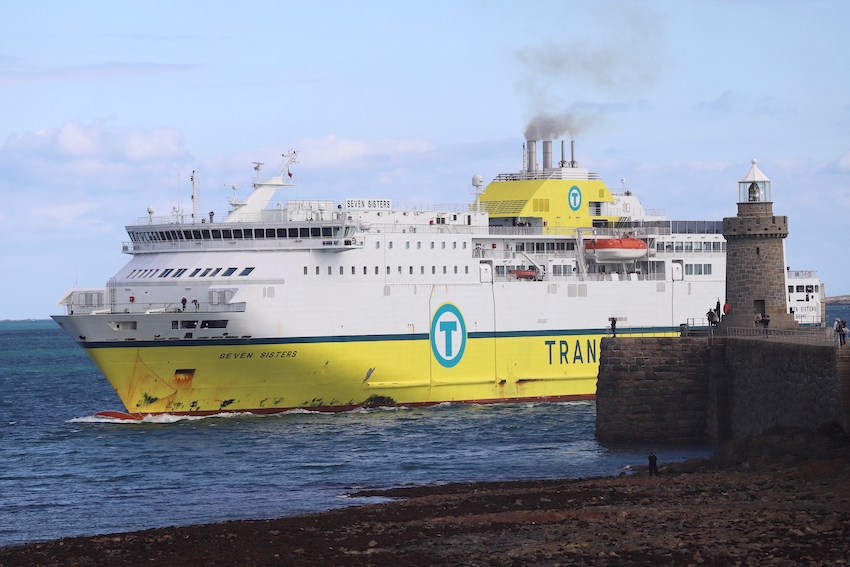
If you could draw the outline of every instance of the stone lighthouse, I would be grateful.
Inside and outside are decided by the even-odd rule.
[[[727,271],[725,315],[719,327],[723,329],[730,327],[753,328],[757,319],[769,316],[769,328],[796,328],[797,324],[787,310],[786,293],[784,239],[788,234],[787,216],[774,216],[772,208],[770,181],[759,169],[754,158],[748,174],[738,183],[738,213],[736,217],[723,218],[723,234],[727,242]]]

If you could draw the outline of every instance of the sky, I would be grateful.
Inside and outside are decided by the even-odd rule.
[[[559,160],[559,140],[575,139],[578,165],[599,173],[611,189],[629,188],[649,207],[678,220],[717,220],[737,214],[737,182],[748,173],[753,158],[772,183],[773,213],[788,216],[787,263],[793,270],[817,270],[829,296],[850,294],[850,265],[844,248],[850,236],[850,2],[835,0],[576,1],[432,0],[428,2],[346,1],[47,1],[2,3],[0,14],[0,193],[6,206],[0,207],[0,260],[6,269],[0,296],[0,319],[41,319],[63,312],[56,302],[71,286],[102,286],[131,258],[120,251],[128,238],[124,227],[153,210],[159,215],[192,210],[190,177],[194,171],[200,186],[199,210],[223,218],[233,193],[244,199],[255,173],[252,162],[264,162],[263,177],[277,174],[283,152],[298,150],[298,163],[290,168],[299,187],[288,196],[303,199],[390,198],[395,203],[468,203],[473,174],[489,179],[522,169],[522,142],[545,122]]]

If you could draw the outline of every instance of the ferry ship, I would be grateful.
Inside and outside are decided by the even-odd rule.
[[[552,163],[552,141],[542,141],[542,167],[538,168],[536,141],[527,141],[520,171],[498,175],[485,189],[481,175],[472,176],[473,203],[461,206],[395,206],[390,198],[362,195],[337,203],[330,200],[274,200],[280,189],[294,185],[290,168],[298,162],[296,152],[285,154],[278,175],[252,183],[253,190],[243,201],[234,197],[224,219],[198,214],[198,185],[193,177],[193,213],[156,217],[153,210],[126,228],[130,239],[122,248],[131,258],[104,287],[68,289],[59,302],[66,312],[53,318],[92,357],[132,417],[163,413],[205,415],[227,412],[273,413],[299,408],[338,412],[364,406],[588,399],[594,397],[602,337],[609,335],[675,336],[686,326],[708,325],[707,313],[724,303],[726,266],[722,221],[668,221],[660,210],[645,209],[629,189],[610,190],[598,174],[577,165],[572,144],[569,161],[561,141],[561,161]]]

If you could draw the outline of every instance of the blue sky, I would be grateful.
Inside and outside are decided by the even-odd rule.
[[[520,169],[525,128],[540,114],[558,117],[566,130],[555,139],[576,138],[578,164],[599,173],[615,189],[622,177],[648,208],[664,209],[669,219],[718,219],[736,214],[737,181],[747,173],[752,157],[771,180],[775,214],[789,216],[788,263],[793,269],[816,269],[831,295],[850,294],[850,269],[844,249],[850,225],[850,3],[842,0],[784,2],[780,0],[599,2],[574,1],[286,2],[282,1],[204,2],[48,2],[5,2],[0,9],[0,177],[3,280],[0,319],[44,318],[61,312],[55,301],[71,285],[101,286],[130,258],[120,252],[127,224],[143,216],[150,205],[161,215],[178,205],[190,211],[190,172],[195,171],[201,186],[200,210],[224,215],[235,183],[243,198],[252,178],[251,161],[263,161],[270,176],[285,150],[298,149],[300,163],[292,168],[300,187],[292,197],[342,200],[348,197],[386,197],[398,202],[467,203],[471,176],[480,172],[487,179]]]

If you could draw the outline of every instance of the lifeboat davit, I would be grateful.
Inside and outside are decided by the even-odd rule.
[[[590,258],[598,262],[613,262],[633,260],[647,256],[648,250],[647,242],[628,236],[621,238],[607,238],[590,240],[585,243],[586,254]]]

